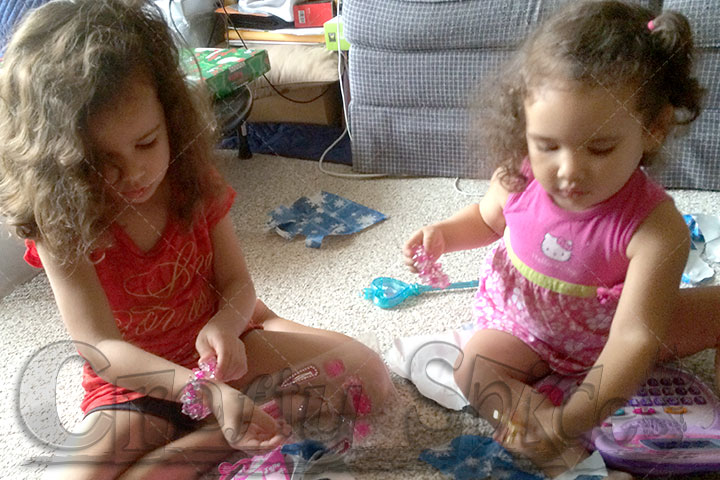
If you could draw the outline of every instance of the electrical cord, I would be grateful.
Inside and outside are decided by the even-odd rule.
[[[352,142],[352,138],[349,127],[348,115],[346,105],[346,99],[343,86],[342,75],[342,61],[344,57],[338,36],[337,48],[338,54],[338,72],[342,102],[343,113],[345,121],[345,127],[341,135],[328,146],[324,151],[318,161],[318,169],[322,172],[330,176],[341,178],[364,179],[382,178],[388,176],[385,174],[349,174],[327,170],[323,165],[326,156],[347,134]],[[309,100],[299,100],[288,97],[280,92],[270,81],[264,73],[263,76],[269,85],[279,96],[294,103],[305,104],[315,101],[327,93],[331,86],[329,86],[321,93],[317,96]],[[230,19],[230,16],[223,1],[222,7],[224,14],[224,22],[226,30],[231,27],[235,32],[243,47],[247,49],[248,46],[237,28]],[[340,3],[338,0],[338,10]]]
[[[335,172],[323,168],[323,164],[325,156],[340,142],[349,131],[346,124],[346,126],[342,133],[322,154],[318,162],[318,168],[321,172],[333,177],[353,179],[374,179],[386,177],[389,175],[383,174],[359,174]]]
[[[273,91],[282,98],[293,103],[302,104],[308,104],[318,100],[326,94],[331,89],[331,84],[319,94],[308,100],[302,100],[289,97],[281,92],[269,79],[265,73],[262,76]],[[239,31],[230,18],[230,14],[227,10],[226,6],[223,1],[222,7],[224,14],[225,28],[232,27],[241,43],[245,49],[249,48]]]
[[[337,41],[338,63],[338,73],[340,85],[340,89],[345,126],[343,133],[323,152],[318,162],[318,169],[322,172],[330,176],[341,178],[358,179],[374,179],[387,177],[387,174],[348,174],[337,172],[333,172],[323,168],[323,164],[325,157],[342,139],[347,133],[352,143],[352,137],[346,104],[347,106],[343,85],[343,81],[342,60],[346,58],[341,48],[340,33],[340,27],[338,22],[336,37]],[[342,1],[338,0],[338,13],[340,10]]]
[[[456,177],[454,184],[455,190],[461,194],[467,196],[482,196],[485,194],[483,193],[473,193],[467,192],[461,189],[459,185],[460,181],[460,177]]]
[[[338,74],[340,85],[340,91],[342,103],[344,121],[347,129],[350,140],[352,141],[352,136],[349,122],[346,99],[344,89],[343,75],[341,65],[348,61],[341,50],[339,46],[340,42],[338,38]],[[344,62],[340,62],[344,60]]]

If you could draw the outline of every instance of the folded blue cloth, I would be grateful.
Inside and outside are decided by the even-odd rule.
[[[384,214],[342,197],[324,191],[312,197],[302,197],[293,203],[290,207],[280,206],[269,212],[270,218],[267,223],[267,229],[273,229],[284,238],[291,239],[298,235],[306,236],[306,246],[312,248],[320,248],[324,237],[331,235],[346,235],[358,232],[374,224],[387,218]]]
[[[322,455],[328,451],[325,445],[317,440],[307,439],[297,443],[283,445],[281,451],[283,455],[291,455],[300,457],[305,460],[309,460],[317,454]]]
[[[457,480],[465,480],[491,478],[501,480],[543,480],[544,477],[521,471],[514,463],[512,457],[500,444],[487,437],[472,435],[465,435],[454,438],[451,442],[449,448],[439,450],[427,449],[420,454],[419,459],[428,463],[447,475],[451,475]]]

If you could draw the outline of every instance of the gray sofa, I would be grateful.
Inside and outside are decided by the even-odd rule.
[[[345,34],[351,45],[349,67],[351,100],[349,108],[354,169],[361,172],[380,172],[398,175],[456,176],[487,178],[494,166],[481,162],[482,152],[471,146],[468,104],[476,93],[479,83],[505,60],[536,24],[566,0],[344,0],[342,12]],[[635,0],[655,10],[670,9],[684,13],[691,22],[696,36],[698,77],[708,90],[703,113],[692,125],[688,133],[670,142],[671,158],[660,179],[666,187],[720,190],[720,0]]]

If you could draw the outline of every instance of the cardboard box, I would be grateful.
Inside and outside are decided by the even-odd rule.
[[[330,0],[322,0],[320,1],[315,1],[294,5],[294,24],[296,28],[311,27],[322,27],[325,22],[334,17],[334,2]]]
[[[181,61],[183,69],[192,81],[198,81],[202,78],[218,99],[228,95],[249,82],[259,77],[271,69],[267,51],[262,49],[241,49],[197,48],[192,51],[184,49],[181,53]],[[197,74],[199,66],[201,76]]]
[[[338,81],[331,84],[318,84],[302,86],[277,86],[278,90],[288,97],[300,100],[305,100],[314,98],[321,94],[320,98],[310,103],[294,103],[276,94],[256,99],[253,104],[248,120],[250,122],[289,123],[295,123],[338,126],[342,124],[343,111]]]

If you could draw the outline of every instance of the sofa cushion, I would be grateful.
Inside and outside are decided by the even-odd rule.
[[[506,59],[536,24],[566,0],[343,0],[343,14],[346,35],[351,44],[349,76],[352,98],[349,109],[353,141],[353,166],[357,171],[417,175],[462,176],[487,176],[492,167],[483,164],[483,149],[474,143],[468,107],[482,81]],[[687,129],[686,135],[671,139],[666,146],[669,162],[659,177],[664,186],[678,188],[720,189],[720,137],[716,126],[720,123],[720,51],[719,47],[720,0],[645,0],[636,0],[657,13],[663,8],[678,10],[688,17],[695,32],[698,49],[697,74],[707,93],[703,114]]]
[[[720,190],[720,138],[718,127],[720,123],[720,59],[720,2],[704,0],[664,0],[663,10],[674,10],[686,15],[692,27],[696,49],[696,70],[699,81],[706,90],[701,116],[687,128],[678,130],[682,135],[668,141],[667,150],[669,161],[659,178],[664,185],[670,187]]]
[[[720,33],[719,29],[720,23],[720,7],[715,1],[705,0],[664,0],[662,3],[663,10],[673,10],[683,13],[689,20],[693,29],[694,39],[696,47],[704,48],[709,47],[720,48]]]
[[[353,99],[364,105],[423,108],[465,108],[479,87],[480,79],[496,71],[503,62],[511,55],[512,51],[501,49],[474,50],[470,49],[423,51],[399,51],[353,48],[350,58],[350,89]],[[454,72],[450,82],[447,72]]]
[[[468,147],[469,121],[467,108],[427,108],[374,106],[351,103],[350,114],[353,137],[352,146],[353,168],[361,172],[381,172],[393,175],[455,176],[481,178],[489,178],[492,168],[472,155]]]
[[[346,38],[353,45],[390,50],[417,50],[495,48],[514,48],[532,31],[535,25],[562,4],[573,0],[534,0],[530,1],[500,0],[344,0],[343,5],[343,17]],[[657,8],[660,0],[633,0],[650,7]]]

